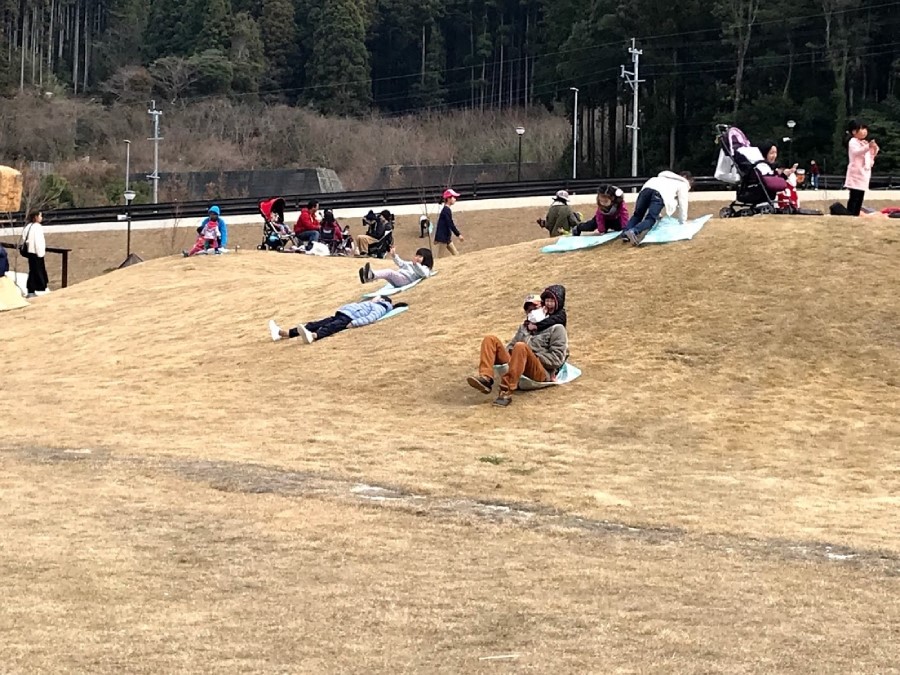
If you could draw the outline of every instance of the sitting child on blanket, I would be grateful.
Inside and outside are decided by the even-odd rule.
[[[398,269],[394,270],[372,270],[370,262],[358,270],[361,283],[365,284],[377,280],[384,280],[394,287],[400,287],[405,286],[419,279],[426,279],[432,274],[433,264],[433,256],[431,250],[424,248],[418,249],[412,261],[405,261],[396,254],[393,246],[389,250]]]
[[[572,228],[571,234],[576,237],[584,233],[594,233],[600,235],[613,231],[620,231],[624,229],[629,219],[628,209],[624,202],[624,195],[622,190],[610,184],[605,184],[600,186],[597,197],[597,209],[593,218]]]
[[[379,297],[369,300],[345,305],[339,308],[332,316],[319,320],[301,324],[288,330],[282,329],[274,320],[270,320],[268,325],[273,342],[286,338],[292,338],[301,337],[303,342],[307,344],[320,340],[349,328],[356,328],[372,324],[380,319],[394,309],[407,306],[407,303],[393,303],[390,297]]]
[[[181,251],[184,257],[192,256],[199,252],[202,248],[206,253],[210,248],[214,248],[215,255],[221,254],[219,244],[221,235],[217,220],[213,219],[207,219],[203,225],[193,248],[189,251]]]
[[[546,289],[540,296],[530,295],[526,297],[523,308],[527,316],[511,341],[505,345],[494,335],[486,336],[482,341],[478,373],[467,378],[468,384],[482,393],[489,394],[494,386],[494,365],[508,365],[508,370],[502,377],[499,393],[493,404],[504,408],[512,402],[511,394],[518,387],[519,379],[524,376],[536,382],[552,382],[568,358],[568,339],[565,323],[566,318],[564,310],[565,288],[559,284]]]

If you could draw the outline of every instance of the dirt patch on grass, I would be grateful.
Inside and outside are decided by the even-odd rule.
[[[776,560],[764,555],[698,546],[691,538],[654,542],[628,537],[595,537],[584,532],[536,530],[472,517],[434,519],[391,509],[297,496],[215,490],[147,466],[128,467],[121,463],[57,462],[41,465],[4,455],[0,478],[5,498],[0,503],[4,534],[0,565],[6,587],[0,611],[0,656],[9,670],[119,672],[139,667],[142,672],[329,672],[364,671],[545,672],[627,671],[763,673],[777,671],[889,671],[900,657],[896,636],[898,578],[878,577],[852,566]]]

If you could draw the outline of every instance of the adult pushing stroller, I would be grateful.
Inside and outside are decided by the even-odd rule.
[[[784,177],[777,174],[766,161],[758,147],[752,145],[746,135],[736,127],[725,125],[717,125],[717,139],[720,150],[715,175],[715,179],[735,187],[736,201],[720,210],[719,214],[722,218],[770,214],[822,215],[817,211],[800,209],[796,204],[796,191]]]
[[[296,245],[290,230],[285,224],[284,220],[285,200],[279,197],[262,200],[258,203],[259,211],[264,220],[263,231],[263,241],[257,246],[258,250],[284,251],[288,247]]]

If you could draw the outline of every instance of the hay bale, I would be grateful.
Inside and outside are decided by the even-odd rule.
[[[0,212],[15,212],[19,211],[23,193],[23,176],[19,171],[11,167],[5,166],[0,166]]]

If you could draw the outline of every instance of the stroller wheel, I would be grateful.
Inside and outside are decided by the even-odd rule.
[[[756,212],[760,215],[769,215],[774,213],[775,211],[771,204],[761,204],[756,208]]]
[[[265,244],[260,244],[256,246],[257,250],[265,250],[266,248]]]
[[[731,206],[727,207],[723,207],[719,212],[719,218],[730,218],[735,216],[735,212]]]

